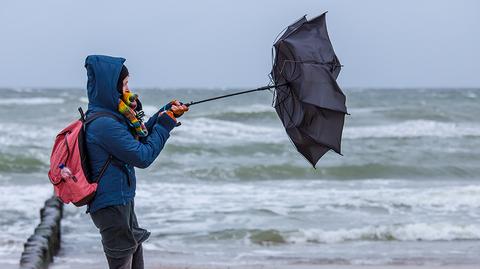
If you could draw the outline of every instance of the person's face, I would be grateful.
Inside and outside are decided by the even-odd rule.
[[[123,94],[130,93],[130,88],[129,90],[128,82],[129,76],[127,76],[123,81],[123,85],[122,90]],[[130,101],[129,105],[134,109],[137,107],[137,103],[136,100],[131,100],[133,101]]]
[[[129,76],[127,76],[123,81],[123,87],[122,89],[123,93],[128,92],[130,92],[128,84]]]

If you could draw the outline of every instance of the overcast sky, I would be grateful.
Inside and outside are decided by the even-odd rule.
[[[182,0],[162,1],[76,0],[40,1],[2,0],[0,7],[0,87],[85,87],[86,81],[84,58],[89,54],[105,54],[125,57],[130,70],[132,86],[169,88],[174,87],[212,88],[251,87],[266,85],[271,67],[271,45],[278,32],[305,13],[312,17],[328,10],[327,21],[331,39],[344,68],[338,79],[342,87],[480,87],[480,0],[405,0],[397,1],[375,0],[287,0],[218,0],[214,1]]]

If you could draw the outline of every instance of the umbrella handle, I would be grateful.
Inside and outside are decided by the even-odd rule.
[[[261,91],[270,89],[287,85],[289,83],[282,83],[284,84],[272,85],[266,86],[250,90],[243,91],[225,95],[214,97],[198,101],[192,101],[188,103],[185,104],[187,107],[198,104],[206,102],[224,98],[234,96],[243,94],[257,91]]]

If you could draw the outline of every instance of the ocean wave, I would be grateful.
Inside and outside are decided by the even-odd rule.
[[[25,98],[6,98],[0,99],[0,105],[36,105],[55,104],[61,104],[65,102],[65,100],[61,98],[47,97],[27,97]]]
[[[246,242],[247,244],[266,245],[291,244],[305,244],[309,243],[318,244],[332,244],[353,241],[443,241],[466,240],[480,240],[480,226],[473,224],[429,223],[410,223],[408,224],[400,224],[369,226],[357,228],[332,230],[314,229],[301,229],[293,231],[284,231],[276,229],[229,229],[212,231],[205,235],[199,235],[187,236],[191,240],[222,241],[229,240]]]
[[[151,105],[143,105],[142,108],[145,114],[151,117],[153,115],[158,111],[160,107],[158,107]]]
[[[318,176],[312,168],[306,165],[297,165],[286,163],[282,164],[259,164],[231,166],[217,166],[206,168],[202,168],[186,169],[187,174],[188,174],[195,178],[209,180],[224,180],[228,179],[233,180],[254,180],[277,179],[288,179],[295,178],[299,179],[312,178],[318,178]]]
[[[210,232],[205,236],[195,236],[194,239],[202,239],[218,241],[221,240],[247,240],[251,243],[261,245],[269,245],[282,244],[287,242],[286,240],[280,231],[273,229],[265,229],[267,230],[259,229],[228,229],[224,230]]]
[[[312,229],[303,229],[285,236],[287,241],[291,243],[338,243],[348,241],[441,241],[464,240],[480,240],[480,225],[472,224],[465,225],[461,224],[441,223],[413,223],[411,224],[384,225],[347,229],[332,230]]]
[[[46,179],[45,184],[0,186],[0,214],[2,218],[0,222],[0,227],[2,227],[2,232],[0,236],[0,257],[6,257],[19,256],[25,241],[32,232],[34,228],[34,223],[38,223],[38,211],[43,205],[43,201],[52,194],[52,187]]]
[[[26,87],[24,88],[8,88],[4,90],[9,91],[10,91],[22,93],[27,92],[25,93],[30,93],[36,91],[38,91],[38,89],[30,88]]]
[[[176,131],[175,141],[186,144],[206,143],[217,144],[247,143],[254,142],[258,142],[279,143],[288,142],[288,138],[283,129],[279,127],[268,127],[223,120],[201,117],[190,120]]]
[[[188,144],[197,143],[220,144],[261,142],[268,143],[289,143],[289,139],[282,125],[279,120],[277,125],[261,125],[235,121],[234,118],[228,119],[218,119],[203,117],[197,118],[190,118],[186,124],[175,130],[176,134],[174,138],[178,142]],[[343,133],[343,139],[350,139],[397,138],[409,138],[432,137],[446,138],[463,137],[480,137],[480,126],[461,123],[453,123],[424,120],[412,120],[395,124],[391,124],[375,126],[356,126],[354,127],[346,126]]]
[[[138,198],[140,203],[161,204],[168,208],[179,208],[182,219],[189,220],[198,217],[197,212],[213,212],[224,221],[225,212],[242,212],[235,216],[253,217],[259,214],[259,210],[269,214],[262,214],[264,218],[286,216],[290,217],[321,214],[349,215],[353,212],[361,214],[374,215],[384,218],[402,217],[407,215],[444,217],[451,218],[459,214],[467,218],[477,219],[480,206],[480,185],[454,186],[447,185],[431,187],[429,183],[413,187],[411,182],[405,183],[380,180],[374,182],[334,182],[326,180],[321,181],[309,180],[291,180],[289,181],[273,181],[257,183],[232,182],[228,183],[209,183],[194,181],[190,183],[146,183],[139,185]],[[169,217],[162,214],[157,214],[152,206],[152,217]],[[232,223],[219,221],[219,225],[236,225]],[[178,214],[174,214],[176,219],[180,218]]]
[[[262,154],[258,153],[260,147],[266,148],[262,145],[257,145],[257,148],[245,147],[244,151],[222,147],[222,152],[218,153],[218,149],[206,149],[202,147],[180,147],[168,148],[169,152],[176,151],[175,154],[193,154],[188,156],[183,155],[182,159],[165,161],[153,167],[160,169],[166,163],[182,168],[181,174],[187,174],[197,179],[214,180],[234,180],[297,179],[325,179],[348,180],[358,180],[378,178],[382,179],[413,178],[424,178],[433,177],[437,179],[454,178],[473,178],[480,172],[480,168],[458,165],[446,165],[442,163],[433,166],[390,164],[375,163],[334,165],[330,164],[323,164],[314,169],[303,160],[300,154],[286,149],[289,145],[282,147],[268,149],[269,152]],[[216,161],[198,165],[197,159],[199,155]],[[271,158],[286,160],[290,158],[290,162],[277,162]],[[191,165],[185,166],[186,160],[191,160]],[[251,157],[247,157],[237,156],[240,154]],[[230,159],[224,160],[230,155]]]
[[[20,123],[10,123],[4,122],[0,124],[0,145],[9,146],[33,146],[41,148],[50,148],[53,144],[54,141],[57,134],[60,130],[48,125],[40,126],[34,124]]]
[[[35,157],[22,154],[23,155],[17,155],[2,153],[0,153],[0,172],[16,172],[25,173],[37,171],[47,168],[47,164],[42,161],[44,160]]]
[[[53,194],[53,188],[47,177],[43,179],[44,184],[20,185],[0,185],[0,203],[3,207],[0,207],[0,212],[7,211],[12,211],[21,212],[28,218],[36,219],[38,216],[38,211],[32,209],[43,207],[43,201],[51,195]],[[12,221],[16,221],[15,217]],[[15,227],[11,228],[15,230]]]
[[[470,124],[458,123],[452,123],[424,120],[410,120],[401,123],[375,126],[349,127],[345,128],[344,133],[344,138],[351,139],[376,138],[404,138],[427,137],[434,137],[449,138],[451,137],[480,136],[480,126]]]
[[[219,146],[218,144],[202,143],[192,143],[186,144],[182,143],[178,143],[174,142],[167,144],[164,150],[165,153],[171,155],[180,155],[184,157],[181,162],[176,160],[167,160],[180,165],[185,163],[185,156],[191,156],[193,162],[198,162],[198,157],[201,156],[207,158],[212,158],[212,157],[225,160],[225,158],[231,159],[237,157],[262,158],[270,158],[282,156],[289,156],[291,148],[291,144],[251,142],[246,144],[228,144]],[[175,138],[171,138],[173,139],[178,140]]]
[[[392,109],[393,108],[385,107],[380,107],[371,106],[367,107],[359,107],[349,108],[349,113],[356,116],[360,115],[364,116],[364,114],[369,114],[388,111]]]
[[[243,113],[265,113],[263,112],[274,113],[275,109],[270,105],[258,104],[252,104],[250,105],[235,107],[231,107],[225,110],[224,111],[224,112]]]
[[[271,119],[278,120],[275,110],[272,106],[260,104],[254,104],[250,105],[235,107],[229,107],[220,110],[207,112],[199,112],[200,117],[212,118],[215,119],[235,121],[260,120],[262,119],[273,120]]]

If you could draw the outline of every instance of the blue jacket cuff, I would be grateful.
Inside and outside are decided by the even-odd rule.
[[[158,116],[157,119],[157,123],[161,125],[163,127],[169,132],[176,126],[176,123],[168,114],[164,113],[163,114]]]

